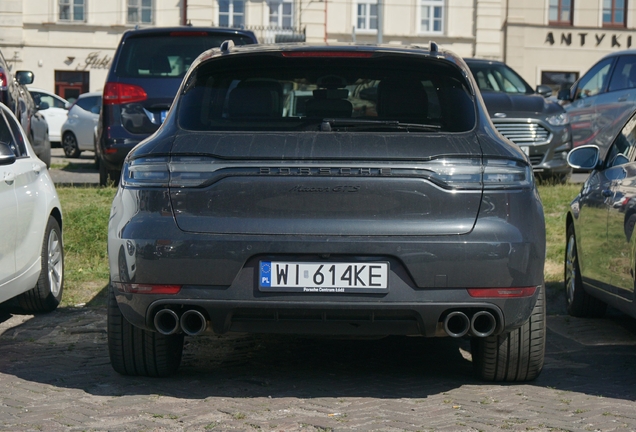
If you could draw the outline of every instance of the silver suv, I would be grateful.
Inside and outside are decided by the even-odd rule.
[[[572,138],[568,115],[560,105],[547,99],[551,94],[551,89],[546,86],[538,86],[537,91],[533,90],[528,83],[511,68],[503,63],[489,60],[465,59],[474,76],[494,125],[501,134],[520,147],[529,158],[535,174],[539,177],[564,182],[569,178],[571,171],[566,159],[568,153],[572,148]]]

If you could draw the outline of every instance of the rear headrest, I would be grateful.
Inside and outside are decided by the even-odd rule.
[[[401,79],[392,79],[382,80],[378,86],[378,96],[377,111],[380,117],[395,118],[423,119],[427,117],[428,111],[428,98],[425,90],[421,82],[416,79],[405,78]]]
[[[267,117],[281,117],[280,106],[280,100],[277,95],[277,93],[266,87],[251,86],[243,87],[240,86],[233,89],[229,95],[228,108],[230,118]]]
[[[150,67],[150,73],[168,73],[172,72],[172,68],[169,61],[167,57],[163,55],[156,55],[151,58]]]

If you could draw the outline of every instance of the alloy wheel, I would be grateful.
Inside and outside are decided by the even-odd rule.
[[[63,264],[62,259],[62,246],[57,231],[51,230],[48,240],[48,276],[51,293],[56,297],[59,295],[62,285],[62,268]]]

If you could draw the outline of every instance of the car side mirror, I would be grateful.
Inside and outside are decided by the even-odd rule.
[[[552,90],[549,86],[545,85],[538,85],[536,88],[536,92],[542,96],[546,98],[551,96],[552,94]]]
[[[0,143],[0,165],[9,165],[13,164],[16,160],[16,156],[7,143]]]
[[[32,84],[34,80],[34,76],[33,72],[29,71],[17,71],[15,75],[15,79],[19,84],[24,85]]]
[[[41,103],[36,106],[37,110],[45,110],[49,108],[49,104],[46,102],[39,102]]]
[[[572,101],[570,89],[563,89],[558,92],[557,98],[558,100],[567,101]]]
[[[568,164],[573,168],[586,171],[590,171],[598,167],[600,156],[600,151],[598,147],[594,145],[585,145],[574,149],[568,154],[567,159]]]

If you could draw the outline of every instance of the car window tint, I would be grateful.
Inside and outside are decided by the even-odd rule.
[[[387,120],[440,126],[443,131],[465,131],[473,128],[475,120],[475,107],[466,82],[458,70],[449,64],[389,56],[370,59],[348,58],[328,59],[308,57],[292,59],[268,56],[247,56],[221,61],[212,61],[201,67],[190,77],[179,103],[179,122],[183,128],[194,130],[311,130],[325,118],[352,118],[366,120]]]
[[[100,98],[96,96],[92,96],[94,97],[88,97],[80,98],[76,101],[76,105],[83,109],[87,111],[91,111],[97,104],[99,102]]]
[[[614,59],[612,58],[608,58],[596,64],[586,75],[582,77],[576,89],[575,99],[581,99],[596,95],[604,90],[605,86],[606,86],[609,72]]]
[[[41,104],[41,101],[47,103],[49,107],[62,108],[62,110],[65,106],[65,102],[50,95],[45,93],[37,92],[31,92],[31,93],[36,104]]]
[[[17,123],[9,116],[5,115],[4,111],[0,109],[0,142],[7,144],[17,157],[22,157],[27,156],[27,154],[24,137]]]
[[[636,87],[636,55],[626,55],[619,57],[610,82],[609,91],[614,91],[623,89]]]
[[[611,167],[635,161],[636,159],[636,114],[625,125],[608,151],[607,162],[607,167]]]
[[[250,38],[239,35],[218,35],[194,36],[190,35],[182,36],[172,36],[167,35],[143,35],[128,38],[121,48],[115,74],[122,77],[151,77],[158,78],[165,77],[169,78],[183,77],[192,63],[202,52],[214,47],[218,47],[226,40],[231,40],[237,45],[244,45],[253,43]]]

